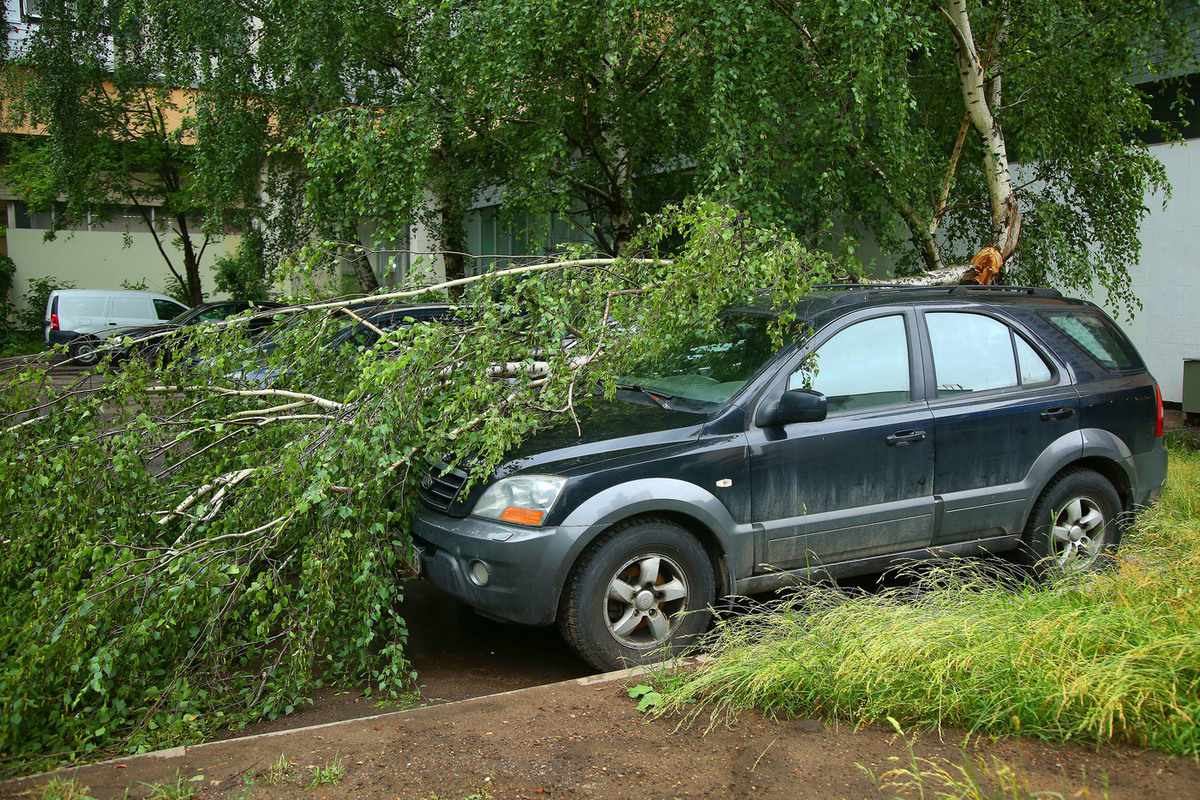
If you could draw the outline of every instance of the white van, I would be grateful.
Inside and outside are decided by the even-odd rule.
[[[100,357],[99,347],[105,339],[132,328],[146,326],[170,319],[187,310],[186,306],[164,295],[130,290],[96,290],[64,289],[52,291],[47,302],[45,321],[45,339],[47,346],[70,342],[69,353],[76,362],[85,366],[96,363]]]

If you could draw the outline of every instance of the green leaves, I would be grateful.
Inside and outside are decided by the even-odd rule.
[[[627,693],[630,698],[638,700],[637,711],[645,713],[653,711],[660,703],[662,699],[662,695],[650,686],[642,684],[627,689]]]
[[[22,374],[4,373],[0,404],[0,511],[8,540],[0,574],[0,750],[27,760],[40,753],[140,750],[203,736],[214,727],[282,714],[319,683],[368,681],[385,697],[409,691],[405,625],[397,606],[405,591],[408,521],[429,456],[448,460],[481,481],[530,433],[570,420],[630,364],[709,324],[721,308],[764,286],[784,302],[830,274],[830,259],[804,250],[785,231],[756,228],[743,216],[713,203],[693,202],[660,217],[633,242],[646,259],[592,260],[487,274],[466,287],[459,317],[451,323],[414,325],[387,332],[374,348],[329,348],[332,333],[355,322],[338,309],[288,314],[269,353],[251,350],[236,323],[194,338],[195,357],[162,367],[135,360],[117,372],[101,366],[85,385],[65,389],[37,366]],[[654,256],[670,242],[679,242],[670,264]]]

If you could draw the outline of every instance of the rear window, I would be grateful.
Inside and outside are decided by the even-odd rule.
[[[1105,316],[1097,310],[1079,310],[1070,312],[1046,312],[1042,315],[1055,327],[1107,369],[1114,371],[1134,370],[1143,368],[1142,362],[1133,346],[1121,331]]]

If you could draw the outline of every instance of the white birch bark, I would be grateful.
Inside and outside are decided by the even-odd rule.
[[[975,43],[966,0],[950,0],[941,10],[957,43],[957,58],[964,102],[970,123],[981,140],[992,221],[992,238],[989,244],[997,248],[1005,259],[1016,249],[1020,233],[1020,217],[1015,190],[1012,181],[1004,137],[994,110],[1000,99],[1001,84],[998,76],[989,81],[986,70]],[[1007,20],[997,33],[993,48],[999,48],[1007,34]],[[993,54],[993,63],[999,64]]]

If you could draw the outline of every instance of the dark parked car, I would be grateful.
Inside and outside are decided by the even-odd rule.
[[[454,319],[454,306],[446,304],[416,304],[372,301],[368,299],[351,305],[349,310],[364,321],[359,322],[348,316],[334,318],[338,323],[324,337],[320,347],[332,352],[349,347],[372,349],[380,338],[379,330],[388,333],[413,324],[441,320],[448,321]],[[304,317],[298,316],[284,324],[277,332],[254,348],[251,356],[260,360],[260,366],[253,369],[241,371],[231,377],[245,384],[261,387],[272,383],[289,372],[285,366],[262,363],[277,349],[287,332],[310,323]]]
[[[114,345],[108,353],[112,361],[117,362],[134,356],[170,359],[176,346],[180,344],[184,332],[193,326],[209,323],[219,322],[244,313],[252,309],[256,311],[267,311],[283,307],[280,302],[236,300],[210,303],[191,308],[161,324],[130,329],[122,332],[121,338],[128,337],[132,341],[127,345]],[[265,314],[251,319],[246,323],[248,334],[252,337],[260,335],[276,322],[271,316]]]
[[[800,336],[776,352],[766,331],[772,312],[763,306],[729,309],[714,333],[634,371],[613,403],[596,405],[582,420],[582,437],[573,425],[554,428],[527,441],[491,480],[465,489],[463,472],[437,463],[422,480],[422,506],[413,523],[414,556],[421,575],[489,617],[532,625],[555,624],[583,658],[601,670],[661,658],[701,632],[709,624],[705,609],[720,596],[768,591],[817,574],[839,576],[877,572],[904,560],[1006,552],[1031,563],[1071,570],[1090,569],[1120,542],[1124,513],[1157,498],[1166,473],[1161,397],[1156,383],[1124,334],[1096,306],[1043,289],[855,287],[818,291],[798,311]]]

